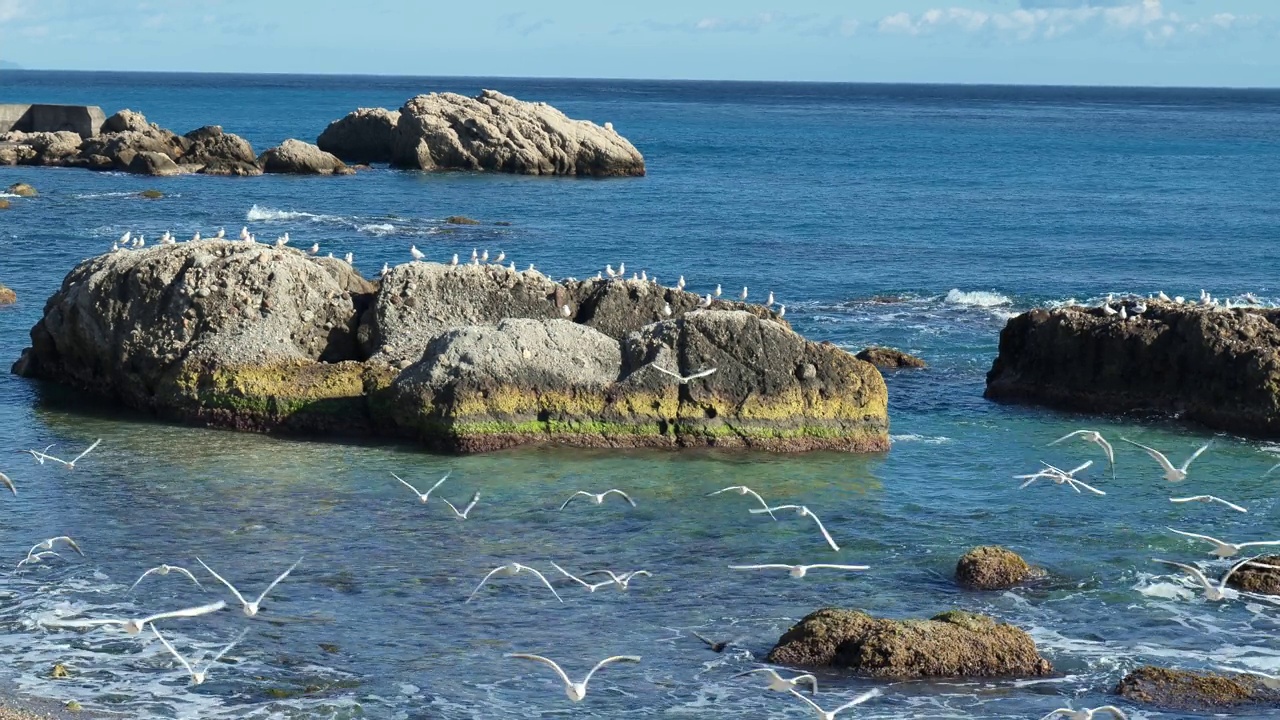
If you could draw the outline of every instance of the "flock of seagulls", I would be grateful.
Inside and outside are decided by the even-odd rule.
[[[1117,299],[1111,292],[1098,306],[1104,315],[1123,321],[1138,319],[1149,310],[1148,301],[1158,301],[1180,305],[1199,306],[1219,311],[1227,311],[1239,308],[1257,308],[1263,306],[1258,298],[1251,293],[1247,293],[1241,298],[1244,302],[1234,302],[1230,299],[1223,300],[1215,297],[1202,288],[1197,299],[1191,299],[1180,296],[1171,297],[1162,291],[1146,297],[1132,295]]]

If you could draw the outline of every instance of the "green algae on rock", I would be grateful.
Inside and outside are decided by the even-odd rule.
[[[1268,688],[1258,676],[1241,673],[1196,672],[1150,666],[1144,666],[1126,675],[1114,691],[1120,696],[1130,701],[1167,710],[1197,712],[1215,712],[1227,709],[1253,707],[1280,708],[1280,690]]]
[[[5,192],[22,197],[36,197],[38,194],[37,190],[31,185],[24,183],[17,183],[10,185]]]
[[[828,608],[811,613],[785,633],[768,655],[767,662],[787,665],[844,667],[872,677],[897,678],[954,677],[1036,677],[1050,674],[1053,666],[1037,652],[1034,642],[1027,633],[1013,626],[998,623],[990,617],[959,611],[944,612],[929,619],[896,620],[876,618],[859,611]]]
[[[955,574],[957,582],[964,587],[980,590],[1001,590],[1015,587],[1033,574],[1033,569],[1016,553],[998,546],[981,546],[972,549],[964,554],[958,561]]]

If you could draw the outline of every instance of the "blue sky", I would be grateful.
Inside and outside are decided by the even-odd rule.
[[[0,0],[0,60],[40,69],[74,69],[498,76],[597,77],[842,81],[1247,86],[1280,86],[1280,2],[1265,0],[649,0],[640,3],[603,0],[479,0],[473,3],[433,0],[175,0],[92,2],[77,0]]]

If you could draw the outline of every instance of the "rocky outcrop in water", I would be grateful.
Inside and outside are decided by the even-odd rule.
[[[28,184],[19,182],[11,185],[6,189],[6,193],[22,197],[37,197],[38,192],[34,187]]]
[[[213,175],[251,176],[263,174],[252,147],[249,142],[236,135],[224,132],[219,125],[201,127],[188,133],[183,137],[191,143],[182,157],[183,163],[201,165],[201,173]]]
[[[1168,413],[1215,428],[1255,436],[1280,437],[1280,310],[1244,308],[1230,309],[1150,301],[1144,314],[1124,320],[1099,310],[1079,307],[1034,310],[1011,319],[1001,333],[999,353],[987,377],[986,397],[999,401],[1041,404],[1069,410],[1111,413],[1138,411]]]
[[[211,240],[112,253],[85,261],[71,272],[32,331],[32,345],[14,367],[16,373],[82,388],[167,417],[245,429],[377,434],[414,438],[431,447],[468,452],[539,443],[591,446],[722,446],[784,451],[813,450],[875,451],[887,449],[887,400],[884,382],[875,368],[830,345],[808,342],[762,307],[694,310],[697,296],[669,289],[654,294],[671,298],[672,314],[650,319],[651,301],[641,311],[599,302],[584,311],[585,300],[609,293],[594,282],[560,284],[532,270],[521,272],[495,265],[406,264],[392,269],[380,283],[370,283],[339,259],[309,257],[296,249]],[[682,384],[651,366],[685,375],[711,367],[716,373]],[[638,286],[653,282],[616,280],[612,284],[646,298]]]
[[[1051,674],[1051,663],[1039,655],[1031,638],[1023,631],[1010,625],[1000,624],[988,617],[957,611],[942,613],[928,620],[896,620],[876,618],[856,610],[823,609],[810,614],[785,633],[766,658],[770,663],[813,667],[828,666],[845,667],[869,676],[891,678],[958,677],[1035,677]]]
[[[347,175],[355,172],[335,156],[322,150],[314,145],[293,139],[287,139],[279,146],[266,151],[257,159],[264,173],[278,173],[312,175]]]
[[[381,108],[360,108],[344,117],[331,123],[317,139],[317,146],[322,150],[331,153],[345,162],[362,164],[391,162],[392,156],[391,149],[394,135],[401,113]]]
[[[524,102],[488,89],[474,98],[451,93],[435,93],[413,97],[401,108],[390,148],[391,163],[397,167],[428,170],[445,169],[504,172],[535,175],[636,176],[645,174],[644,160],[636,148],[607,124],[602,127],[587,121],[573,120],[546,103]]]
[[[1280,709],[1280,688],[1269,687],[1265,679],[1255,675],[1232,673],[1196,672],[1148,666],[1144,666],[1130,673],[1121,680],[1114,692],[1129,701],[1171,711],[1205,713],[1247,709]]]
[[[927,365],[924,360],[897,349],[878,346],[870,346],[857,354],[858,358],[872,364],[881,369],[902,369],[906,368],[915,369],[925,368]]]
[[[963,555],[958,562],[955,574],[958,584],[967,588],[979,590],[1001,590],[1015,587],[1033,575],[1033,569],[1016,553],[998,546],[981,546],[972,549]]]
[[[1270,555],[1257,558],[1254,563],[1247,564],[1238,569],[1228,580],[1228,585],[1242,591],[1268,595],[1280,595],[1280,555]]]
[[[0,283],[0,306],[16,303],[17,299],[16,292]]]

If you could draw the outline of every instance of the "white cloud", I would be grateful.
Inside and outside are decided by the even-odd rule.
[[[0,0],[0,22],[5,22],[20,18],[24,13],[24,4],[22,0]]]
[[[916,14],[901,12],[881,18],[876,28],[883,33],[917,36],[949,31],[989,35],[1015,41],[1057,38],[1088,31],[1105,31],[1140,35],[1150,42],[1163,42],[1178,35],[1230,29],[1237,26],[1256,22],[1258,18],[1219,13],[1203,20],[1190,20],[1165,9],[1161,0],[1130,0],[1121,3],[1094,0],[1042,0],[1035,2],[1024,2],[1022,8],[1006,12],[989,12],[962,7],[932,9]]]

